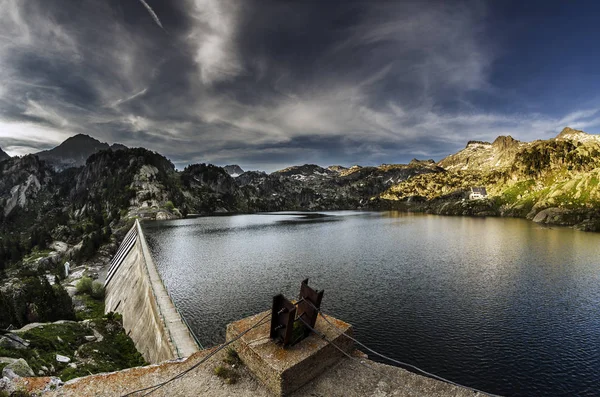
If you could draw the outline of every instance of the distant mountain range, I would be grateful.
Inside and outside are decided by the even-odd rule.
[[[566,127],[555,138],[530,142],[521,142],[509,136],[498,137],[493,143],[477,141],[470,141],[464,149],[441,160],[438,164],[446,172],[422,175],[400,182],[381,194],[374,200],[380,208],[392,208],[452,215],[507,216],[527,218],[540,223],[570,226],[574,225],[583,230],[600,230],[600,137]],[[471,187],[485,187],[489,196],[486,200],[464,200]]]
[[[84,135],[73,136],[54,149],[29,156],[10,158],[0,163],[0,234],[48,224],[53,238],[76,244],[82,233],[70,231],[89,217],[104,217],[107,221],[128,217],[167,219],[193,214],[295,210],[394,209],[451,215],[506,216],[522,217],[549,224],[574,225],[585,230],[600,230],[600,137],[566,127],[555,139],[520,142],[509,136],[498,137],[494,142],[470,141],[464,149],[439,161],[415,159],[408,164],[385,164],[377,167],[339,166],[322,167],[314,164],[296,165],[271,173],[244,170],[235,165],[223,167],[207,164],[193,164],[178,172],[170,161],[160,154],[141,148],[129,149],[121,145],[111,146]],[[468,200],[472,187],[485,187],[489,196],[482,200]]]

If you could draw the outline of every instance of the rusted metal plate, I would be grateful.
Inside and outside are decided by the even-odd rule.
[[[283,295],[279,294],[273,298],[272,314],[271,319],[270,337],[273,339],[277,339],[281,341],[284,347],[290,345],[293,341],[293,329],[297,311],[296,306],[286,299]]]
[[[323,296],[324,292],[323,290],[317,291],[308,286],[308,279],[304,279],[301,284],[300,295],[300,299],[298,303],[298,317],[302,316],[304,321],[314,329],[317,320],[318,314]],[[304,332],[305,337],[309,335],[311,332],[310,328],[305,327]]]

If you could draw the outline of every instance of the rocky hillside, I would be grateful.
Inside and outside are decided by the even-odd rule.
[[[566,127],[559,135],[552,139],[529,142],[519,142],[510,137],[499,137],[493,143],[481,142],[469,142],[466,148],[440,161],[438,165],[444,168],[445,172],[418,176],[394,185],[371,203],[379,208],[400,208],[444,214],[479,215],[495,215],[525,217],[539,222],[563,225],[575,225],[586,230],[596,230],[600,228],[600,191],[597,186],[600,179],[600,137]],[[485,186],[489,195],[488,199],[473,205],[466,200],[470,187]]]
[[[69,138],[58,146],[50,150],[39,152],[37,156],[51,165],[57,170],[63,170],[70,167],[78,167],[83,166],[91,155],[100,151],[109,149],[116,150],[121,150],[127,147],[119,144],[115,144],[111,146],[106,143],[103,143],[87,135],[79,134]]]
[[[5,217],[16,209],[27,209],[35,200],[42,187],[47,185],[54,174],[51,168],[49,167],[37,157],[32,155],[28,155],[21,158],[16,157],[0,163],[0,206]]]
[[[510,167],[517,153],[529,144],[518,141],[510,136],[499,136],[493,143],[478,141],[469,141],[464,149],[441,160],[438,165],[449,171],[468,170],[473,170],[478,171],[485,170],[502,169]]]

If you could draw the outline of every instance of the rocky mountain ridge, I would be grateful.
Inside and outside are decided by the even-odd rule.
[[[106,240],[117,223],[129,218],[167,219],[196,214],[297,210],[378,209],[400,209],[444,214],[516,216],[559,224],[578,224],[586,230],[595,230],[600,206],[600,138],[567,127],[554,139],[520,142],[509,136],[498,137],[493,143],[472,141],[462,150],[436,163],[432,160],[414,160],[407,164],[386,164],[375,167],[323,167],[313,164],[292,166],[269,174],[258,171],[247,171],[234,177],[224,168],[208,164],[193,164],[179,172],[165,156],[141,148],[113,150],[109,147],[92,154],[81,167],[70,167],[62,170],[35,155],[11,158],[0,163],[0,240],[5,235],[7,257],[19,258],[19,252],[7,254],[19,233],[24,252],[32,246],[28,236],[35,232],[36,240],[56,240],[85,247],[88,257]],[[489,194],[487,199],[473,203],[466,199],[471,187],[484,186]]]
[[[443,173],[420,175],[395,185],[372,201],[374,206],[381,208],[394,208],[450,215],[512,216],[525,218],[548,224],[573,225],[585,230],[600,230],[600,190],[598,186],[600,179],[600,137],[566,127],[555,138],[530,142],[520,142],[509,136],[497,138],[494,143],[482,142],[469,142],[466,148],[440,161],[438,165],[446,169]],[[469,189],[478,186],[486,187],[489,197],[485,200],[474,203],[467,200]]]

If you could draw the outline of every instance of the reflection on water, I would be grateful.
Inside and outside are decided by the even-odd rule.
[[[176,304],[202,342],[208,345],[223,342],[226,323],[269,308],[272,296],[278,293],[291,297],[297,295],[301,279],[310,277],[312,286],[325,290],[323,310],[354,324],[357,337],[372,348],[460,383],[505,395],[596,395],[600,389],[600,349],[596,346],[600,340],[600,235],[558,228],[550,229],[519,219],[475,218],[344,211],[317,214],[285,213],[215,217],[148,223],[144,227],[162,277]]]

